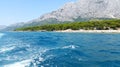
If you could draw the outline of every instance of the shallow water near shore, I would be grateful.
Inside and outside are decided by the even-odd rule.
[[[0,67],[120,67],[120,34],[102,33],[69,33],[51,32],[4,32],[0,33]]]

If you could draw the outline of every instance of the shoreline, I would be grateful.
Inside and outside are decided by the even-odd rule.
[[[73,32],[74,34],[74,32],[87,33],[120,33],[120,30],[73,30],[70,29],[66,30],[59,30],[54,32]]]
[[[81,30],[83,29],[79,30],[74,30],[69,29],[65,30],[60,30],[48,31],[40,31],[42,30],[36,31],[10,31],[13,32],[61,32],[66,33],[64,32],[69,33],[120,33],[120,30]]]

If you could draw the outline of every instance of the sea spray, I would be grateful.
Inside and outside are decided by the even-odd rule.
[[[28,60],[24,60],[19,62],[16,62],[12,64],[4,65],[4,67],[26,67],[30,64],[31,60],[29,58]]]

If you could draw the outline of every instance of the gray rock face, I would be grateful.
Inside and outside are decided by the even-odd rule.
[[[54,11],[48,14],[44,15],[41,17],[40,17],[38,21],[39,21],[50,18],[55,18],[60,21],[75,21],[72,19],[75,19],[79,17],[84,18],[120,18],[120,8],[119,3],[120,5],[120,0],[78,0],[80,1],[68,3],[66,4],[62,7],[56,11]]]
[[[70,21],[75,21],[75,19],[82,18],[120,18],[120,0],[78,0],[77,2],[73,2],[67,3],[57,10],[50,13],[48,13],[38,18],[31,21],[27,22],[23,24],[16,24],[12,26],[7,27],[10,29],[10,28],[14,29],[19,27],[28,26],[40,25],[45,24],[59,22]]]

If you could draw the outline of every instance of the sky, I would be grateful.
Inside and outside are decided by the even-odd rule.
[[[29,21],[33,19],[35,19],[46,13],[53,11],[58,9],[66,3],[69,2],[73,2],[78,0],[0,0],[0,25],[8,25],[16,23],[25,22]]]

